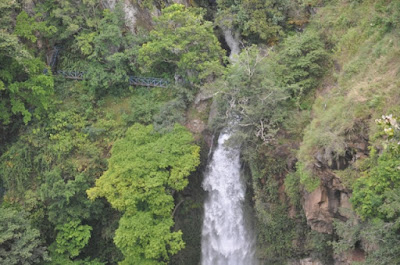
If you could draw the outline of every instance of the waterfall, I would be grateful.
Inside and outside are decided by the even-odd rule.
[[[245,199],[245,186],[241,179],[239,152],[239,148],[228,148],[224,146],[224,142],[232,135],[227,131],[223,131],[218,140],[218,145],[208,166],[208,170],[203,181],[203,187],[208,193],[208,197],[205,202],[204,209],[204,217],[202,233],[202,265],[255,265],[254,252],[254,240],[247,228],[245,224],[243,206]]]
[[[240,53],[239,38],[238,33],[234,33],[232,29],[224,28],[223,29],[223,33],[225,40],[231,51],[230,54],[229,58],[232,60],[234,59],[234,56],[239,54]]]

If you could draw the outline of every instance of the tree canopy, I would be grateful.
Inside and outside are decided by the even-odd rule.
[[[163,135],[155,132],[152,125],[146,126],[136,124],[128,129],[126,137],[116,142],[113,147],[108,170],[96,182],[95,186],[87,191],[89,198],[105,197],[113,207],[124,213],[120,221],[114,240],[117,246],[125,256],[125,261],[121,264],[163,264],[169,259],[169,255],[174,254],[184,247],[180,232],[170,232],[174,223],[171,214],[174,207],[174,200],[172,195],[174,190],[180,191],[188,184],[187,177],[196,167],[199,163],[199,147],[192,144],[192,136],[182,125],[176,125],[172,131]]]
[[[6,208],[0,207],[0,263],[3,264],[15,265],[20,264],[38,264],[48,259],[46,248],[42,246],[39,230],[32,227],[26,213],[23,211],[10,208]]]
[[[23,44],[20,43],[17,36],[0,29],[0,60],[2,63],[0,70],[0,121],[5,124],[9,124],[13,115],[22,115],[24,123],[28,123],[31,120],[33,115],[39,118],[49,107],[50,97],[53,93],[54,86],[52,77],[44,74],[43,73],[45,67],[44,63],[30,54]]]
[[[139,51],[139,61],[143,66],[143,71],[148,72],[162,73],[171,76],[178,75],[186,81],[197,82],[207,77],[220,71],[221,64],[224,53],[216,37],[213,32],[213,27],[212,23],[203,19],[203,13],[201,9],[189,8],[179,4],[175,4],[163,9],[161,16],[155,19],[154,29],[150,34],[150,41],[144,44]]]

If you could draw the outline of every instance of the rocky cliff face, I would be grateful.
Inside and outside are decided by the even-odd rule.
[[[141,1],[139,0],[135,1],[131,0],[105,0],[103,4],[105,8],[114,9],[117,3],[122,3],[122,7],[125,15],[125,23],[132,33],[136,33],[139,27],[143,27],[148,29],[152,29],[152,22],[153,24],[152,18],[161,15],[161,9],[157,6],[153,4],[152,9],[147,8],[141,5]],[[170,1],[165,1],[165,5],[176,4],[182,4],[186,6],[190,6],[190,0],[174,0]]]
[[[368,139],[365,131],[354,135],[347,135],[348,140],[345,155],[334,158],[334,155],[328,156],[324,155],[325,150],[320,150],[315,153],[314,173],[320,178],[320,184],[318,188],[311,192],[304,191],[302,205],[306,216],[307,222],[311,229],[320,233],[331,234],[335,233],[333,225],[334,220],[346,221],[354,214],[350,200],[352,191],[345,186],[342,179],[338,176],[339,172],[344,170],[353,165],[360,159],[365,158],[368,154]],[[365,258],[365,254],[361,247],[357,247],[352,251],[348,252],[345,256],[334,256],[334,265],[345,265],[350,264],[354,261],[363,261]]]
[[[303,208],[305,212],[308,224],[310,225],[311,229],[321,233],[326,233],[330,234],[333,233],[333,226],[332,224],[335,217],[341,220],[346,220],[347,218],[345,209],[350,210],[351,212],[351,205],[349,201],[350,196],[349,191],[345,188],[343,186],[338,178],[332,174],[328,174],[323,179],[323,183],[317,189],[310,193],[304,192],[303,198],[304,198]],[[339,209],[344,209],[343,212]]]

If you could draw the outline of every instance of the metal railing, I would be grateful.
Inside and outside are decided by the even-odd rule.
[[[154,87],[161,87],[165,88],[169,85],[169,81],[165,79],[159,78],[149,77],[145,77],[127,76],[128,81],[129,85],[141,86]],[[83,80],[86,72],[77,70],[60,70],[54,71],[58,54],[60,50],[60,47],[55,46],[49,65],[55,74],[64,76],[64,78],[76,80]],[[44,69],[44,74],[48,74],[48,69]]]
[[[151,87],[166,87],[169,85],[169,81],[165,79],[160,78],[148,77],[141,77],[129,76],[129,84],[131,85],[135,85]]]

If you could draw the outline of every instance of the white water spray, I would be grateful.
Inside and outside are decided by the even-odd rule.
[[[239,150],[235,148],[228,148],[223,145],[226,140],[230,138],[230,133],[226,132],[222,132],[218,140],[218,145],[214,153],[209,166],[208,171],[203,182],[203,188],[209,193],[203,208],[205,212],[202,233],[202,265],[255,265],[256,263],[254,256],[254,239],[246,228],[244,219],[243,206],[245,198],[245,186],[242,182],[240,176],[240,169]]]
[[[223,28],[223,33],[225,40],[227,44],[230,49],[230,57],[229,55],[230,60],[234,60],[234,56],[239,54],[240,52],[239,34],[236,32],[235,34],[231,29],[225,28]]]

